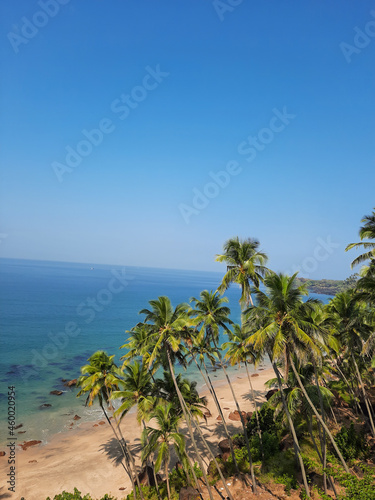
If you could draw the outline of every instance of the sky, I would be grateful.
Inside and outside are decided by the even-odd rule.
[[[375,207],[375,1],[277,0],[112,0],[21,0],[0,3],[0,48],[2,81],[0,89],[0,257],[220,271],[224,265],[214,262],[228,237],[257,238],[271,269],[313,278],[343,279],[351,274],[350,263],[358,253],[343,251],[348,243],[358,240],[359,221]]]

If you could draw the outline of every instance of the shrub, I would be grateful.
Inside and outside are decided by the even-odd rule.
[[[73,493],[69,493],[65,491],[64,491],[60,494],[54,496],[53,500],[93,500],[91,496],[88,494],[84,496],[82,496],[80,491],[76,488],[74,488],[74,492]],[[115,497],[110,496],[106,495],[99,500],[116,500]],[[48,496],[46,500],[52,500]]]
[[[272,457],[279,452],[279,446],[280,442],[278,437],[274,434],[267,432],[262,432],[262,444],[264,456],[264,460],[268,460]],[[252,437],[250,447],[251,445],[251,452],[253,461],[256,462],[262,460],[261,448],[259,435],[257,434]]]
[[[368,447],[364,437],[363,433],[358,433],[355,429],[352,421],[349,428],[343,426],[337,434],[335,438],[337,445],[345,460],[350,460],[357,459],[365,457],[368,453]]]

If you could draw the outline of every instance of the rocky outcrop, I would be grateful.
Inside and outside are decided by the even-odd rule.
[[[230,413],[228,418],[233,421],[241,421],[241,417],[239,412],[237,410],[235,411]],[[244,411],[241,412],[241,413],[244,420],[247,421],[247,413]]]
[[[30,441],[26,441],[19,446],[21,446],[23,450],[27,450],[29,447],[37,445],[41,443],[43,441],[36,440],[32,440]]]
[[[63,394],[63,391],[58,390],[54,390],[50,392],[51,395],[55,395],[59,396]]]
[[[77,382],[77,379],[73,379],[73,380],[68,381],[63,384],[68,387],[72,387],[76,386]]]

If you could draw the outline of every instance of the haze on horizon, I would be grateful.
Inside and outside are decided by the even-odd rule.
[[[104,264],[218,271],[225,268],[213,260],[229,237],[256,238],[269,257],[269,268],[290,273],[300,269],[302,277],[343,279],[351,274],[350,263],[358,253],[343,251],[348,243],[358,240],[359,220],[374,208],[375,164],[374,146],[375,116],[375,1],[350,2],[303,2],[208,0],[112,3],[68,0],[21,0],[1,5],[0,35],[3,81],[1,92],[0,257]]]

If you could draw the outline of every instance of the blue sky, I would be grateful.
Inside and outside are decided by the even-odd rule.
[[[1,3],[0,43],[3,79],[1,87],[0,257],[211,270],[223,269],[213,259],[229,236],[256,237],[269,257],[269,267],[281,271],[301,270],[302,275],[313,278],[344,278],[351,273],[349,264],[356,254],[343,252],[348,242],[356,241],[361,218],[375,207],[375,162],[374,143],[375,121],[375,2],[310,1],[170,0],[85,1],[71,0],[21,0]]]

